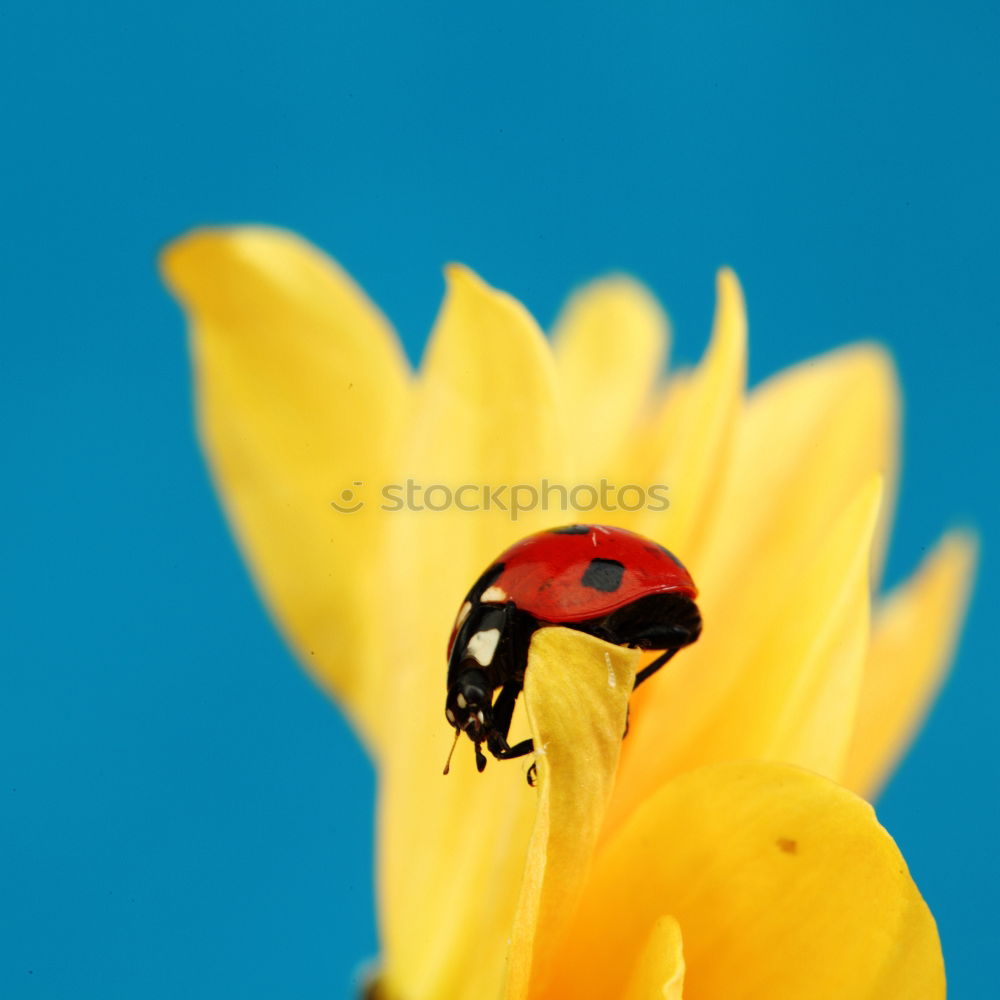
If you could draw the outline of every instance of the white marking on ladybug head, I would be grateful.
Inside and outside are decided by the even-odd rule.
[[[456,721],[456,717],[453,711],[449,707],[446,711],[446,715],[449,722],[454,725]]]
[[[458,692],[456,700],[459,708],[464,709],[467,707],[467,700],[462,692]]]
[[[470,638],[466,650],[467,654],[471,656],[482,666],[489,666],[492,662],[500,637],[500,631],[497,627],[477,632]]]
[[[502,603],[506,602],[508,596],[504,590],[499,586],[493,585],[486,589],[482,594],[480,600],[486,603]]]
[[[485,719],[484,712],[481,710],[476,713],[479,723],[485,725]]]
[[[472,606],[469,601],[465,601],[459,611],[454,626],[456,631],[461,628],[470,613]]]

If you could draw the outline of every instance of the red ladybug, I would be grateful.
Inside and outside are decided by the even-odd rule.
[[[577,524],[540,532],[513,545],[486,569],[469,592],[458,613],[448,646],[448,690],[445,713],[458,738],[463,730],[474,744],[478,771],[485,769],[484,743],[496,759],[518,758],[534,750],[530,738],[511,747],[506,740],[516,700],[523,687],[529,643],[536,629],[553,625],[573,628],[621,646],[665,651],[636,675],[636,686],[656,671],[680,649],[698,639],[702,622],[695,600],[698,592],[687,570],[673,554],[655,542],[624,529],[599,525]],[[501,689],[494,703],[491,697],[497,688]]]

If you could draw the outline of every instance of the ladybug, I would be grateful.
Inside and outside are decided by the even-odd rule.
[[[506,550],[484,571],[468,593],[457,614],[448,646],[446,718],[456,731],[452,754],[462,731],[474,742],[477,767],[481,773],[486,765],[482,743],[496,759],[514,759],[534,751],[530,738],[510,747],[507,738],[516,700],[523,688],[529,645],[534,632],[546,626],[570,627],[623,647],[665,651],[635,675],[637,687],[682,648],[696,641],[703,625],[695,600],[698,592],[686,568],[667,548],[626,529],[592,524],[576,524],[532,534]],[[451,753],[443,773],[448,774]]]

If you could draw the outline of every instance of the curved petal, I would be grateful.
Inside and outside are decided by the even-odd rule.
[[[737,759],[785,760],[835,777],[839,774],[851,739],[867,646],[869,613],[869,551],[881,493],[879,480],[873,481],[828,529],[828,534],[793,587],[773,593],[765,620],[735,643],[729,633],[731,608],[717,605],[710,594],[704,594],[705,631],[697,643],[636,692],[633,702],[633,727],[626,742],[614,808],[614,823],[618,823],[666,778],[706,763]]]
[[[623,450],[630,442],[664,364],[668,338],[668,322],[656,300],[641,284],[627,277],[614,277],[592,282],[571,297],[556,322],[553,335],[553,346],[567,428],[571,431],[577,463],[577,474],[585,482],[605,476],[616,477],[621,467]]]
[[[200,436],[226,512],[264,600],[304,664],[330,689],[369,743],[378,743],[380,693],[387,664],[378,616],[384,517],[371,503],[354,514],[337,513],[330,502],[343,501],[342,490],[351,488],[363,500],[365,491],[352,483],[382,483],[397,457],[409,393],[407,366],[386,320],[339,267],[298,237],[276,230],[248,227],[198,231],[169,246],[162,258],[163,274],[189,315]]]
[[[665,916],[656,920],[637,959],[627,986],[622,995],[624,1000],[682,1000],[685,974],[685,965],[681,930],[676,918]]]
[[[563,628],[548,628],[537,632],[532,641],[524,692],[527,714],[536,748],[538,803],[517,912],[511,935],[506,997],[510,1000],[553,995],[547,973],[549,958],[560,939],[560,932],[579,897],[613,785],[624,730],[629,695],[634,684],[638,652],[611,645],[580,632]]]
[[[801,1000],[882,1000],[887,997],[934,1000],[945,996],[944,966],[934,920],[907,871],[904,859],[865,801],[820,776],[782,764],[732,763],[700,768],[665,785],[595,858],[593,872],[555,968],[562,994],[583,1000],[619,996],[653,922],[665,911],[675,915],[684,934],[685,992],[689,998],[756,1000],[791,997]]]
[[[864,344],[842,349],[797,365],[767,380],[751,393],[736,438],[729,476],[705,550],[697,567],[699,584],[744,615],[734,633],[758,619],[771,589],[790,587],[815,547],[826,535],[829,524],[874,475],[882,476],[886,492],[878,529],[875,560],[878,564],[892,507],[898,465],[899,390],[891,359],[879,346]]]
[[[845,509],[883,468],[894,474],[898,409],[895,375],[888,357],[878,348],[862,345],[809,362],[776,377],[753,392],[739,425],[730,475],[724,482],[723,499],[700,556],[677,550],[690,567],[702,593],[699,599],[706,625],[701,640],[637,693],[633,706],[634,734],[626,746],[615,814],[633,805],[663,778],[711,761],[764,755],[765,745],[777,757],[838,777],[845,755],[853,702],[840,698],[839,726],[811,728],[813,743],[808,756],[782,756],[793,751],[787,742],[760,738],[777,717],[772,713],[754,714],[763,692],[785,682],[787,674],[756,654],[786,621],[801,620],[806,603],[812,629],[823,630],[839,586],[853,580],[853,597],[859,609],[853,627],[849,616],[840,618],[842,637],[851,634],[855,655],[846,662],[858,664],[867,613],[859,608],[868,593],[861,578],[846,571],[869,546],[866,517],[856,518],[853,539],[831,535],[831,525],[843,519]],[[659,768],[635,767],[632,757],[658,760]],[[824,551],[830,570],[818,575]],[[876,537],[886,521],[880,513]],[[731,692],[747,700],[742,708]],[[772,681],[759,685],[758,676]]]
[[[508,930],[512,921],[537,798],[524,779],[527,763],[493,763],[478,775],[467,740],[457,748],[450,775],[441,775],[452,732],[444,717],[447,666],[444,652],[456,611],[471,584],[505,546],[544,523],[544,511],[526,511],[514,521],[510,507],[472,510],[443,504],[444,491],[425,499],[447,509],[405,509],[391,514],[392,573],[385,578],[383,596],[396,673],[384,709],[393,738],[382,761],[379,801],[379,888],[385,982],[389,995],[456,998],[495,995],[503,976]],[[557,472],[564,452],[559,428],[552,357],[540,330],[521,305],[463,268],[449,268],[447,293],[427,352],[401,474],[425,485],[492,487],[532,482]],[[483,507],[481,488],[463,495],[464,507]],[[521,739],[525,720],[516,713],[511,737]]]
[[[962,531],[946,535],[910,580],[889,596],[877,611],[860,698],[856,728],[842,775],[843,783],[866,797],[875,796],[911,740],[942,682],[956,645],[967,605],[976,563],[976,539]]]
[[[742,292],[735,274],[724,268],[717,276],[717,303],[711,342],[702,361],[694,371],[672,383],[660,411],[645,434],[639,437],[632,465],[646,483],[665,484],[669,489],[669,509],[664,513],[645,510],[635,517],[635,529],[677,550],[690,565],[699,566],[699,550],[704,543],[706,530],[711,524],[727,471],[742,405],[746,376],[746,315]]]

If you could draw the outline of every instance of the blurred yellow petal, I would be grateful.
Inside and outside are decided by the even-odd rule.
[[[633,969],[627,986],[622,994],[623,1000],[683,1000],[685,969],[681,928],[674,917],[664,916],[655,921]]]
[[[742,404],[746,375],[746,316],[742,292],[734,273],[724,268],[717,276],[717,303],[711,342],[699,367],[668,390],[666,401],[649,430],[638,439],[638,448],[655,457],[653,465],[637,457],[637,466],[646,468],[646,482],[668,485],[670,508],[664,513],[644,511],[633,522],[635,529],[684,554],[684,559],[694,566],[699,564],[698,553],[713,519],[727,470]]]
[[[865,797],[873,797],[880,789],[917,730],[941,684],[952,657],[966,609],[976,561],[976,540],[966,533],[954,532],[945,537],[923,563],[913,577],[888,597],[877,611],[861,694],[857,724],[841,781]]]
[[[391,617],[395,675],[384,701],[393,737],[383,762],[379,800],[379,895],[386,964],[383,978],[390,995],[422,997],[495,996],[502,980],[508,935],[517,899],[537,798],[522,776],[530,762],[490,765],[482,776],[475,771],[471,746],[464,737],[457,748],[451,774],[441,775],[452,732],[444,717],[447,639],[458,607],[475,578],[506,545],[548,521],[541,511],[530,512],[514,522],[508,510],[465,511],[452,506],[445,510],[401,511],[391,515],[391,540],[396,559],[384,593]],[[402,475],[455,489],[464,484],[492,487],[536,481],[558,470],[564,451],[551,355],[540,329],[522,306],[463,267],[451,267],[448,273],[448,289],[423,365]],[[513,732],[520,738],[523,719],[516,715]],[[470,505],[481,492],[464,498]]]
[[[561,984],[548,982],[548,959],[559,940],[561,929],[578,900],[611,791],[619,757],[629,695],[634,684],[638,652],[611,645],[572,629],[548,628],[537,632],[532,641],[524,691],[527,714],[536,749],[537,773],[537,811],[522,882],[521,894],[511,936],[507,1000],[547,997]]]
[[[666,778],[704,763],[736,759],[784,760],[834,777],[840,773],[852,735],[867,646],[869,618],[869,552],[881,494],[880,481],[874,480],[833,524],[795,585],[772,594],[768,617],[758,630],[730,635],[724,609],[705,601],[706,628],[700,640],[637,691],[633,703],[633,726],[625,743],[614,818],[618,823]]]
[[[666,775],[713,760],[765,755],[761,729],[775,724],[774,714],[755,717],[751,708],[798,665],[782,659],[784,674],[758,652],[767,641],[801,616],[800,593],[805,585],[812,610],[810,628],[822,629],[838,583],[847,582],[846,564],[870,545],[866,527],[838,555],[830,527],[882,468],[894,475],[898,411],[897,389],[893,367],[880,348],[864,345],[833,353],[784,372],[753,391],[739,426],[730,474],[725,481],[722,504],[697,563],[682,549],[677,549],[692,570],[700,589],[699,602],[706,624],[702,638],[639,691],[633,711],[635,739],[626,749],[623,766],[631,771],[633,751],[641,760],[635,769],[645,775],[639,789],[631,779],[620,782],[623,803],[632,791],[632,803]],[[845,732],[842,724],[829,731],[822,725],[814,733],[822,755],[779,757],[836,776],[843,761]],[[859,614],[852,641],[863,644],[865,617]],[[855,600],[864,600],[860,578],[855,576]],[[657,768],[642,764],[656,749]],[[823,550],[828,552],[828,570],[821,570]],[[850,619],[840,616],[841,628],[851,628]],[[783,754],[793,749],[783,740]]]
[[[865,801],[820,776],[785,765],[769,763],[730,763],[703,768],[675,779],[648,800],[619,834],[595,857],[593,871],[556,967],[561,995],[585,1000],[620,996],[653,923],[666,911],[675,916],[683,934],[686,997],[716,1000],[887,1000],[938,1000],[945,995],[944,969],[935,924],[895,845]]]
[[[381,515],[371,503],[355,514],[339,514],[330,506],[347,488],[365,496],[352,482],[382,483],[397,458],[408,401],[408,371],[393,333],[385,319],[338,266],[297,237],[278,230],[250,227],[198,231],[174,243],[161,258],[165,278],[189,315],[200,436],[229,520],[265,601],[303,663],[330,689],[368,741],[378,743],[380,691],[388,668],[379,612],[384,532]]]
[[[624,276],[594,281],[572,296],[556,322],[553,337],[553,351],[559,377],[566,424],[572,435],[578,464],[576,476],[586,482],[604,476],[616,477],[621,469],[623,454],[646,407],[664,363],[668,337],[668,322],[658,303],[642,285]]]
[[[886,491],[876,539],[876,563],[880,560],[884,530],[891,515],[898,460],[899,393],[893,363],[879,346],[862,344],[836,351],[793,367],[769,379],[751,393],[737,435],[729,475],[707,545],[698,566],[699,586],[727,604],[738,618],[729,622],[734,633],[759,617],[772,589],[792,586],[817,544],[826,536],[828,524],[875,474],[882,476]]]

